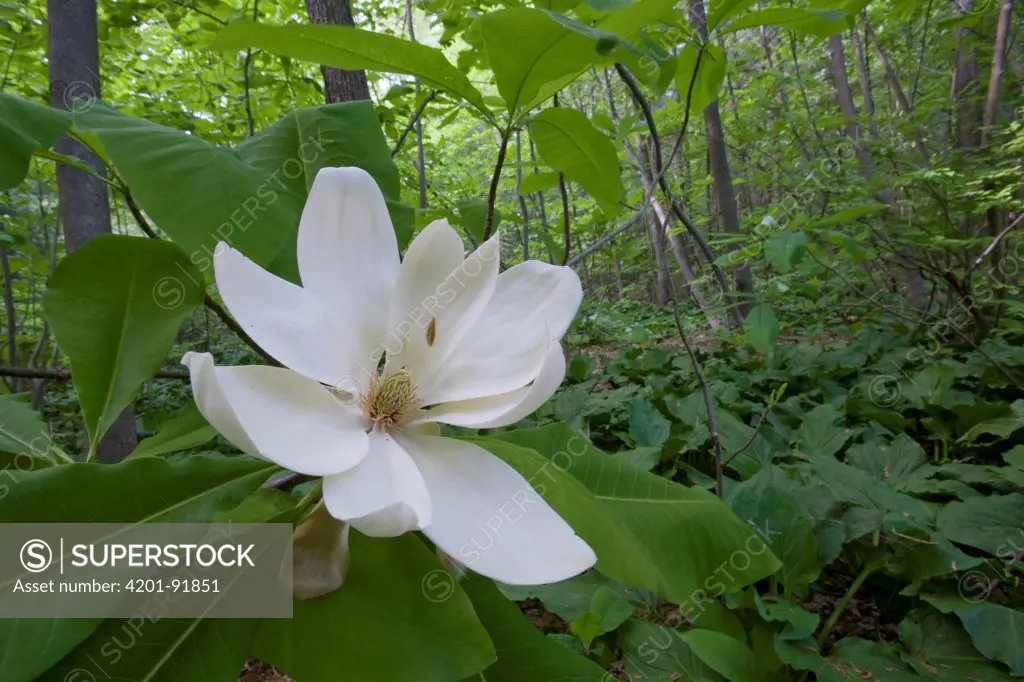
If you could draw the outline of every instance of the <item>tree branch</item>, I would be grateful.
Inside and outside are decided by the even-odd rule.
[[[205,294],[204,305],[220,318],[222,322],[238,336],[241,340],[258,354],[269,364],[275,366],[281,365],[255,342],[217,301],[212,298],[209,294]],[[160,239],[148,222],[129,191],[125,189],[124,193],[129,209],[142,231],[151,238]]]
[[[406,127],[399,137],[391,151],[391,156],[394,157],[401,149],[407,136],[415,127],[426,107],[430,102],[436,98],[437,92],[432,90],[423,100],[414,112]]]

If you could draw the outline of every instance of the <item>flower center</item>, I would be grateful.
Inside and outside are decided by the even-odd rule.
[[[382,429],[389,430],[406,422],[417,413],[420,402],[415,392],[415,387],[408,373],[403,370],[387,375],[382,379],[374,378],[366,395],[362,397],[361,404],[364,413],[369,420]]]

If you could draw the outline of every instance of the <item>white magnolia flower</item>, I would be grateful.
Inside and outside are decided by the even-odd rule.
[[[581,284],[573,270],[530,260],[499,274],[499,243],[496,235],[466,259],[461,239],[445,220],[433,222],[416,237],[401,263],[385,200],[370,174],[355,168],[328,168],[318,172],[301,217],[296,253],[303,287],[273,276],[222,242],[214,258],[216,281],[228,309],[256,342],[284,366],[215,366],[210,354],[188,353],[182,362],[189,367],[196,403],[207,420],[239,449],[300,473],[323,477],[323,499],[329,512],[366,535],[388,537],[419,528],[445,553],[479,573],[509,584],[544,584],[569,578],[591,567],[597,559],[589,546],[537,495],[525,478],[497,457],[472,443],[438,436],[438,422],[470,428],[502,427],[526,417],[550,397],[564,378],[566,368],[560,343],[582,300]]]

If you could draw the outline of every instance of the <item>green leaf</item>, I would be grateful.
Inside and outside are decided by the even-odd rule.
[[[613,455],[616,459],[642,471],[651,471],[660,461],[662,452],[660,446],[653,447],[649,446],[642,446],[626,451],[618,452]]]
[[[301,205],[290,202],[278,179],[245,163],[234,150],[220,147],[187,133],[121,114],[97,102],[88,111],[75,115],[75,128],[93,142],[101,156],[107,157],[119,176],[127,183],[135,200],[156,225],[189,254],[189,259],[212,281],[212,255],[219,242],[224,240],[260,265],[268,265],[277,254],[293,225],[297,225]]]
[[[497,661],[485,670],[464,682],[577,682],[607,682],[607,675],[602,668],[546,638],[529,623],[515,604],[503,597],[493,583],[480,577],[472,577],[461,584],[468,595],[481,622],[486,629],[497,651]]]
[[[0,457],[0,461],[5,463],[4,469],[20,470],[37,468],[36,461],[43,463],[54,463],[71,459],[53,442],[48,428],[42,419],[42,415],[14,396],[0,396],[0,452],[12,457]]]
[[[800,451],[809,456],[830,458],[839,452],[853,433],[841,424],[843,417],[841,413],[829,404],[824,404],[817,406],[805,415],[797,432],[797,445]]]
[[[723,32],[730,33],[744,29],[767,25],[812,35],[821,38],[826,38],[841,33],[847,29],[847,14],[841,11],[831,10],[814,10],[798,8],[774,8],[749,12],[728,25]]]
[[[765,256],[772,267],[779,273],[788,273],[800,262],[805,252],[807,243],[806,235],[802,232],[779,231],[773,234],[765,245]]]
[[[201,446],[215,438],[217,434],[216,430],[208,424],[204,417],[200,414],[194,401],[190,400],[178,413],[162,424],[158,433],[141,441],[130,455],[132,457],[168,454]]]
[[[518,192],[522,195],[528,195],[534,193],[543,191],[550,188],[556,187],[558,183],[558,172],[542,172],[524,176],[519,185]]]
[[[635,608],[625,597],[605,586],[600,586],[591,599],[589,610],[571,623],[570,628],[583,642],[585,647],[589,648],[596,637],[616,629],[633,615]]]
[[[695,682],[721,682],[722,678],[695,655],[693,651],[676,630],[647,621],[633,619],[624,626],[620,640],[625,671],[629,680],[685,680]],[[606,682],[612,682],[610,676]]]
[[[514,431],[475,440],[518,470],[598,554],[598,570],[614,580],[653,591],[681,606],[691,599],[688,608],[704,609],[705,600],[730,592],[775,572],[780,564],[766,544],[713,495],[702,489],[683,487],[664,478],[638,470],[603,453],[562,423],[539,428]],[[731,563],[736,548],[747,546],[743,562]]]
[[[519,7],[486,13],[477,20],[485,51],[499,91],[511,113],[528,112],[560,90],[590,66],[601,63],[610,64],[620,51],[616,37],[627,38],[660,18],[671,16],[674,0],[645,0],[634,3],[603,18],[593,27],[575,22],[561,15],[532,8]]]
[[[709,667],[731,682],[757,682],[760,678],[757,661],[752,651],[744,644],[730,636],[720,632],[698,628],[683,632],[680,636],[700,659]]]
[[[292,111],[270,126],[239,144],[235,150],[242,160],[262,173],[264,181],[273,178],[271,185],[275,191],[281,191],[296,217],[289,223],[274,227],[289,234],[278,256],[276,271],[287,273],[298,267],[294,264],[298,217],[317,172],[324,167],[360,167],[373,177],[385,198],[400,248],[404,248],[412,236],[414,225],[414,209],[400,202],[401,181],[397,167],[392,159],[389,146],[379,124],[374,106],[370,101],[353,101],[305,108]]]
[[[811,636],[816,630],[820,621],[820,616],[815,613],[808,612],[796,603],[789,601],[778,601],[766,602],[755,592],[755,599],[759,615],[765,620],[771,622],[783,622],[787,626],[777,635],[784,640],[799,640]]]
[[[922,447],[905,434],[899,434],[891,444],[864,443],[854,446],[846,453],[846,463],[868,473],[876,478],[893,484],[908,481],[927,464],[927,456]]]
[[[72,464],[18,474],[18,481],[0,501],[0,523],[210,523],[217,513],[237,506],[248,494],[259,487],[276,467],[272,464],[246,458],[219,458],[193,457],[173,462],[158,458],[138,458],[111,465]],[[50,667],[98,627],[101,621],[93,619],[23,619],[19,620],[0,620],[0,641],[4,642],[5,655],[0,658],[0,678],[7,682],[28,682]]]
[[[340,671],[359,682],[452,682],[480,673],[495,660],[495,650],[464,591],[417,538],[410,534],[395,538],[370,538],[352,531],[350,565],[342,588],[322,598],[294,602],[293,619],[264,620],[251,653],[301,682],[336,682]]]
[[[744,11],[756,2],[756,0],[718,0],[707,3],[707,27],[709,32],[713,31],[724,22],[729,20]]]
[[[38,150],[47,150],[62,137],[71,125],[72,118],[69,113],[7,94],[0,94],[0,137],[4,142],[0,156],[0,191],[5,191],[19,185],[27,174],[32,155]]]
[[[530,134],[536,144],[538,153],[546,164],[564,173],[568,179],[578,183],[596,200],[607,216],[614,216],[619,210],[618,202],[625,196],[625,189],[622,183],[616,148],[610,139],[595,128],[585,115],[573,109],[561,108],[549,108],[531,118],[528,124]]]
[[[906,650],[901,656],[904,662],[913,667],[922,677],[936,679],[975,680],[979,682],[1009,682],[1012,678],[987,661],[973,646],[968,635],[955,620],[929,609],[911,612],[899,625],[900,638]]]
[[[247,658],[249,648],[260,625],[260,620],[203,619],[172,619],[155,617],[135,620],[112,619],[105,621],[71,654],[38,678],[36,682],[65,682],[72,680],[130,679],[151,682],[234,682]],[[117,678],[106,676],[115,670]]]
[[[486,221],[487,202],[480,199],[466,199],[458,202],[456,206],[458,211],[459,223],[477,244],[482,244]],[[500,214],[495,210],[493,221],[493,227],[497,227],[500,222]]]
[[[146,238],[104,235],[89,242],[61,261],[43,298],[45,313],[61,349],[69,358],[90,440],[93,450],[121,412],[137,395],[143,382],[154,375],[173,346],[179,326],[204,299],[201,276],[178,247],[168,242]]]
[[[654,405],[644,398],[636,397],[630,401],[628,409],[629,413],[629,433],[636,445],[642,447],[659,447],[669,438],[671,424]]]
[[[798,594],[805,594],[820,572],[817,557],[818,552],[814,532],[815,523],[809,512],[801,502],[795,486],[779,467],[767,466],[759,471],[751,478],[733,488],[728,497],[728,503],[739,518],[760,529],[768,529],[773,552],[783,564],[778,577],[787,588]]]
[[[1000,661],[1008,666],[1012,676],[1017,677],[1024,675],[1024,639],[1021,635],[1024,631],[1024,612],[988,602],[977,603],[960,598],[923,595],[923,598],[943,613],[955,613],[970,636],[975,648],[991,660]]]
[[[775,348],[779,332],[779,323],[774,311],[769,304],[759,304],[748,314],[743,323],[743,327],[747,343],[756,350],[765,355],[769,354]]]
[[[489,117],[490,113],[481,94],[461,71],[452,65],[438,49],[385,34],[341,26],[295,24],[275,26],[243,20],[229,24],[217,34],[209,46],[214,49],[231,52],[254,48],[278,55],[347,70],[366,70],[416,76],[425,84],[450,92],[468,102]]]
[[[937,529],[953,542],[982,550],[1005,561],[1011,561],[1020,548],[1014,542],[1024,544],[1024,494],[1014,493],[1007,495],[994,495],[949,503],[940,510],[937,519]]]
[[[725,79],[726,67],[726,56],[721,47],[713,43],[705,44],[702,51],[698,44],[690,42],[678,53],[679,65],[675,77],[676,88],[684,102],[689,92],[691,116],[701,114],[706,107],[718,99],[718,94]],[[694,73],[698,66],[698,54],[700,53],[699,70],[694,81]]]

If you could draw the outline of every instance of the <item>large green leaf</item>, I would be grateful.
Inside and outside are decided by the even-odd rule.
[[[753,653],[745,644],[726,634],[711,630],[696,628],[682,632],[681,637],[700,660],[731,682],[755,682],[761,678],[758,666],[758,662]]]
[[[343,588],[322,598],[295,602],[292,620],[264,620],[252,653],[301,682],[336,682],[341,672],[359,682],[449,682],[478,674],[495,660],[495,651],[466,594],[415,536],[408,534],[398,538],[376,539],[353,532],[350,541],[351,561]]]
[[[38,150],[47,150],[62,137],[71,125],[72,118],[69,113],[10,95],[0,94],[0,139],[4,140],[0,151],[0,191],[5,191],[18,185],[26,176],[32,155]]]
[[[582,436],[561,423],[534,429],[506,432],[491,438],[479,438],[477,442],[515,467],[594,549],[598,557],[597,570],[620,582],[650,590],[692,610],[704,610],[708,599],[729,592],[774,573],[780,565],[764,540],[758,537],[719,500],[705,490],[681,486],[666,479],[639,470],[598,450]]]
[[[622,183],[616,147],[611,140],[595,128],[588,118],[576,110],[564,108],[550,108],[531,118],[528,124],[530,133],[539,154],[546,164],[564,173],[567,178],[580,184],[598,203],[607,215],[612,216],[619,211],[619,202],[626,192]]]
[[[779,323],[774,311],[770,305],[762,303],[756,306],[746,317],[743,323],[743,327],[747,343],[762,354],[768,354],[775,348],[780,330]]]
[[[1009,682],[1010,676],[992,664],[974,648],[968,635],[954,619],[929,609],[910,613],[899,625],[900,638],[907,651],[900,656],[904,661],[915,669],[921,676],[932,679],[975,680],[979,682]]]
[[[259,619],[173,619],[156,617],[151,620],[141,618],[134,620],[112,619],[105,621],[69,655],[40,677],[35,682],[56,682],[106,680],[135,680],[151,682],[236,682],[260,623]]]
[[[53,442],[48,428],[42,419],[42,415],[14,396],[0,396],[0,468],[17,470],[32,469],[45,464],[71,459]]]
[[[73,464],[18,474],[18,484],[11,487],[0,501],[0,523],[145,523],[202,523],[212,521],[217,513],[235,506],[268,477],[275,467],[270,463],[244,458],[217,458],[194,457],[173,462],[157,458],[138,458],[113,465]],[[4,655],[0,657],[0,678],[6,682],[28,682],[55,663],[98,627],[101,621],[93,619],[26,619],[22,620],[0,620],[0,639],[4,644]]]
[[[216,430],[208,423],[199,411],[194,401],[190,400],[178,413],[162,424],[158,433],[141,441],[130,456],[153,456],[172,453],[200,446],[214,439],[217,434]]]
[[[689,95],[691,116],[700,114],[707,106],[716,101],[726,73],[726,56],[721,47],[713,43],[705,44],[702,51],[698,44],[690,42],[679,53],[679,66],[675,76],[676,88],[684,100]],[[700,58],[698,65],[698,54]]]
[[[814,532],[815,522],[801,501],[794,484],[779,467],[767,466],[729,492],[728,503],[739,518],[753,524],[758,528],[768,528],[776,532],[772,540],[772,551],[783,563],[779,576],[786,588],[799,594],[805,593],[812,581],[819,575],[818,552]]]
[[[608,679],[604,670],[595,664],[545,637],[530,624],[516,606],[499,592],[492,582],[476,576],[461,584],[469,596],[476,612],[491,638],[497,651],[497,661],[485,670],[464,682],[521,682],[525,680],[532,682],[604,682]]]
[[[991,660],[1002,662],[1010,668],[1010,673],[1015,677],[1024,676],[1024,612],[996,604],[985,602],[975,602],[960,598],[924,595],[924,599],[945,614],[953,613],[959,618],[964,628],[970,636],[975,648]]]
[[[758,0],[713,0],[707,3],[707,17],[708,32],[712,31],[725,21],[727,21],[740,14]]]
[[[825,38],[841,33],[847,29],[847,13],[836,10],[817,10],[798,8],[774,8],[749,12],[728,24],[723,33],[731,33],[742,29],[768,25]]]
[[[127,183],[135,200],[153,222],[184,250],[209,281],[213,277],[212,256],[219,242],[225,241],[259,264],[266,266],[271,262],[298,221],[301,203],[281,191],[283,168],[275,175],[249,165],[234,150],[216,145],[184,132],[121,114],[97,102],[88,111],[75,115],[75,126],[107,157],[119,176]],[[290,166],[287,173],[299,172]]]
[[[793,232],[785,230],[774,233],[766,243],[764,248],[765,256],[773,268],[780,273],[788,273],[801,259],[806,249],[807,241],[806,235],[801,231]]]
[[[357,101],[311,107],[292,111],[263,131],[239,144],[234,150],[249,165],[275,180],[274,187],[285,195],[287,203],[297,212],[301,210],[317,172],[322,168],[352,166],[362,168],[373,177],[386,199],[401,250],[408,243],[414,228],[414,210],[399,201],[401,185],[398,169],[392,159],[388,145],[379,124],[374,106],[368,101]],[[298,219],[277,227],[289,233],[272,269],[283,274],[294,273]]]
[[[227,51],[240,51],[249,48],[256,48],[278,55],[348,70],[367,70],[416,76],[424,83],[447,91],[462,98],[489,116],[489,111],[482,96],[465,75],[450,63],[438,49],[385,34],[343,26],[292,24],[283,26],[274,26],[248,21],[238,21],[230,24],[220,31],[211,44],[212,48]]]
[[[877,478],[894,484],[906,481],[927,464],[927,456],[922,447],[905,434],[900,434],[891,444],[866,443],[854,446],[847,452],[846,459],[847,463],[872,475]]]
[[[70,359],[73,376],[93,450],[121,412],[137,395],[142,383],[157,371],[173,345],[180,325],[203,300],[202,277],[181,250],[169,242],[137,237],[106,235],[91,241],[64,259],[57,268],[43,299],[46,315],[61,349]]]
[[[621,631],[620,642],[625,670],[629,680],[686,680],[694,682],[721,682],[722,677],[703,662],[680,636],[679,631],[647,621],[635,619],[628,622]],[[606,682],[611,682],[610,676]]]
[[[605,16],[592,27],[583,25],[551,12],[521,7],[487,13],[477,21],[490,67],[494,74],[498,89],[510,112],[528,112],[560,90],[590,66],[601,63],[610,64],[620,52],[617,38],[628,38],[644,27],[662,19],[672,19],[673,0],[640,0]]]
[[[643,397],[637,397],[630,401],[628,408],[629,418],[629,434],[638,447],[660,447],[670,436],[671,424],[656,407]]]
[[[848,682],[852,679],[875,680],[882,682],[920,682],[920,678],[902,663],[888,642],[873,642],[854,637],[843,638],[835,644],[828,658],[823,658],[811,642],[787,642],[776,636],[776,651],[784,662],[799,670],[813,670],[819,682]]]
[[[1007,495],[995,495],[948,503],[938,514],[937,525],[940,532],[954,542],[983,550],[1001,559],[1010,560],[1019,550],[1017,543],[1024,547],[1024,494],[1015,493]]]
[[[805,415],[797,432],[797,444],[800,451],[811,457],[824,457],[829,458],[839,452],[852,435],[852,431],[842,425],[843,414],[829,404],[823,404],[815,407]]]

